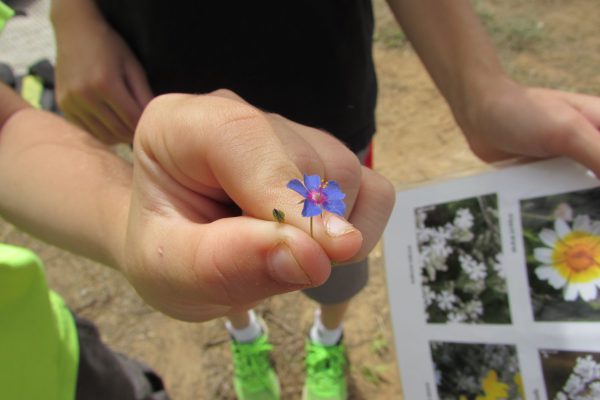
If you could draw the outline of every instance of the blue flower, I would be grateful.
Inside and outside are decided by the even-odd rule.
[[[304,206],[302,212],[303,217],[311,217],[322,214],[324,210],[343,216],[346,207],[344,201],[345,195],[341,190],[337,182],[333,181],[322,180],[318,175],[308,175],[304,174],[304,184],[297,179],[291,180],[287,185],[288,188],[293,190],[301,195],[305,199],[303,200]]]

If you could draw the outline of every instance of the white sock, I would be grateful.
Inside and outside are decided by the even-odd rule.
[[[313,325],[310,330],[309,335],[310,339],[314,342],[318,343],[325,346],[331,346],[336,345],[339,341],[343,333],[343,329],[342,325],[334,329],[329,329],[324,326],[321,320],[320,315],[320,311],[318,308],[315,312],[315,317]]]
[[[262,333],[262,328],[258,320],[254,311],[250,310],[248,313],[250,321],[248,326],[240,329],[236,329],[231,323],[230,321],[226,321],[225,326],[228,331],[238,343],[246,343],[251,342],[258,338]]]

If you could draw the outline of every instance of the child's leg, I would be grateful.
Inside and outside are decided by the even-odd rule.
[[[268,342],[266,327],[256,315],[253,310],[229,315],[225,325],[232,338],[231,345],[234,374],[234,388],[238,399],[245,400],[280,400],[280,386],[277,377],[270,360],[269,354],[272,346]]]
[[[253,310],[252,310],[234,314],[230,314],[225,324],[228,331],[235,341],[239,343],[249,343],[254,341],[264,334],[263,329],[260,322],[256,316]]]
[[[320,304],[320,319],[325,328],[332,330],[340,327],[350,303],[350,299],[341,303],[333,304]]]
[[[250,324],[250,316],[249,312],[245,311],[244,312],[235,314],[232,314],[228,315],[228,319],[232,326],[236,329],[242,329],[246,327]]]

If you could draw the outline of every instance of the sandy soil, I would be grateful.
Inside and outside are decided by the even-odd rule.
[[[118,350],[146,361],[162,374],[174,399],[233,399],[228,339],[220,320],[201,324],[190,324],[173,321],[145,306],[118,273],[39,242],[0,221],[0,241],[27,246],[38,252],[45,261],[51,286],[63,295],[73,309],[98,324],[106,342]],[[471,154],[445,105],[409,45],[405,44],[382,0],[376,0],[377,36],[375,55],[379,75],[380,93],[377,115],[379,130],[375,143],[375,168],[395,183],[400,190],[407,185],[469,170],[483,169],[484,165]],[[600,24],[600,7],[592,0],[480,0],[475,3],[499,47],[504,66],[516,79],[527,83],[600,95]],[[349,313],[346,328],[346,340],[350,361],[350,394],[353,399],[402,399],[399,372],[396,366],[386,293],[384,262],[380,245],[371,255],[372,276],[369,285],[356,299]],[[268,300],[258,309],[269,324],[272,341],[276,347],[274,354],[285,400],[298,398],[303,382],[303,346],[307,330],[311,322],[314,305],[300,294],[290,294]]]

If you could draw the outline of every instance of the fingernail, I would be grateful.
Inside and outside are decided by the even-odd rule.
[[[332,237],[336,237],[344,235],[351,232],[355,230],[354,226],[344,219],[330,212],[325,218],[325,225],[327,233]]]
[[[267,259],[267,266],[270,274],[275,280],[286,283],[307,285],[311,283],[309,278],[299,264],[291,252],[288,246],[284,244],[279,244],[269,252]]]

